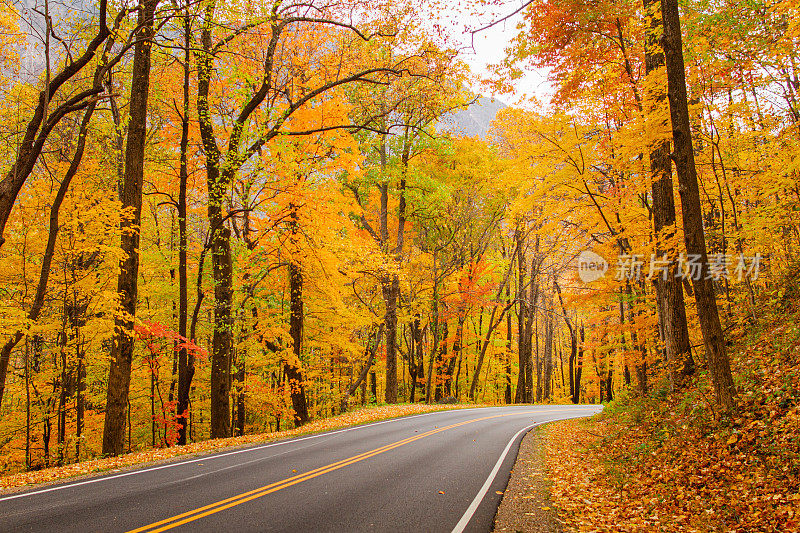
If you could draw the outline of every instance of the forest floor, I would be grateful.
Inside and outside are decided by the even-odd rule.
[[[27,472],[22,472],[0,477],[0,491],[8,491],[25,488],[29,485],[54,482],[70,478],[88,477],[109,471],[116,471],[146,464],[162,462],[191,455],[200,455],[219,451],[224,448],[229,448],[267,442],[369,423],[381,420],[442,410],[484,407],[486,405],[464,404],[431,405],[423,404],[400,404],[365,407],[333,417],[316,420],[299,428],[277,432],[256,434],[195,442],[187,445],[145,450],[115,457],[100,458],[62,466]]]
[[[707,377],[701,370],[687,389],[671,393],[666,385],[656,383],[647,398],[619,397],[594,418],[553,423],[542,429],[546,442],[546,472],[552,484],[550,495],[566,531],[612,531],[627,532],[674,531],[777,532],[800,531],[800,333],[800,312],[783,309],[774,318],[732,328],[730,354],[739,395],[737,408],[730,416],[717,411]]]

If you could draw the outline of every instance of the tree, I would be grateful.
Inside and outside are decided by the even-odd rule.
[[[265,149],[270,141],[279,135],[307,135],[321,130],[314,128],[308,131],[286,131],[284,126],[294,113],[332,89],[351,83],[387,83],[386,76],[399,72],[392,66],[359,67],[344,73],[334,73],[331,78],[310,77],[300,88],[294,87],[293,78],[284,79],[278,73],[291,67],[284,63],[282,43],[288,38],[299,39],[301,28],[319,27],[330,37],[336,33],[326,33],[325,28],[343,28],[354,33],[357,39],[366,40],[372,37],[362,33],[350,24],[294,12],[296,8],[276,3],[266,20],[257,19],[240,25],[236,30],[215,42],[216,16],[216,2],[209,2],[205,8],[202,29],[201,48],[198,52],[198,89],[197,106],[201,136],[205,153],[208,190],[208,219],[211,235],[212,271],[215,285],[214,336],[212,355],[211,437],[227,436],[230,432],[230,412],[229,403],[230,381],[229,371],[233,344],[233,267],[231,251],[231,231],[226,225],[227,217],[224,210],[226,195],[238,171],[255,155]],[[225,150],[219,149],[210,100],[215,60],[219,55],[247,32],[263,31],[264,55],[257,78],[258,82],[247,96],[232,124]],[[249,135],[247,129],[254,121],[250,119],[265,101],[271,109],[264,116],[274,115]],[[288,368],[294,400],[299,406],[303,404],[301,384],[293,368]],[[338,53],[349,51],[352,44],[343,39],[339,41],[343,48]],[[319,57],[304,58],[301,54],[295,60],[320,61]],[[324,128],[344,127],[348,125],[323,126]],[[326,13],[326,6],[320,5],[319,10]],[[301,412],[299,423],[306,422]],[[283,105],[278,104],[281,98],[287,99]]]
[[[379,88],[367,113],[381,118],[375,122],[378,130],[366,146],[377,153],[377,161],[373,168],[375,180],[373,184],[379,191],[377,221],[370,222],[362,213],[359,217],[362,226],[372,237],[382,254],[386,256],[389,268],[383,268],[379,274],[384,306],[384,318],[386,345],[386,374],[385,397],[387,403],[398,403],[397,364],[397,348],[398,304],[400,297],[400,284],[399,271],[404,260],[409,205],[408,201],[409,169],[412,160],[427,149],[426,138],[432,135],[428,132],[444,114],[463,105],[463,95],[453,89],[453,78],[457,79],[461,65],[453,63],[450,52],[438,50],[424,41],[412,61],[406,61],[411,74],[390,87]],[[397,216],[394,244],[390,238],[390,192],[392,178],[396,178]],[[361,209],[366,210],[369,194],[362,191],[362,183],[347,183]],[[434,300],[433,309],[438,310],[438,301]],[[401,132],[392,140],[396,130]],[[435,322],[432,328],[439,328]]]
[[[684,379],[693,373],[694,363],[691,354],[683,293],[676,266],[676,251],[665,249],[664,242],[670,242],[675,232],[674,228],[676,220],[669,141],[662,138],[655,140],[650,148],[650,168],[652,175],[652,203],[653,223],[657,241],[655,253],[659,256],[666,253],[673,265],[666,277],[658,276],[654,279],[658,303],[658,310],[662,323],[667,359],[673,383],[679,388]],[[663,50],[658,41],[658,35],[664,31],[658,0],[645,0],[643,6],[648,25],[645,41],[645,61],[646,73],[652,81],[646,99],[651,107],[646,111],[656,119],[650,123],[660,132],[659,118],[666,103],[666,95],[659,75],[664,66]]]
[[[687,253],[698,258],[702,266],[699,275],[693,277],[692,282],[696,297],[698,315],[703,335],[708,367],[718,403],[730,412],[734,407],[736,394],[727,353],[712,282],[707,276],[709,269],[703,225],[703,216],[693,150],[686,85],[679,11],[677,0],[662,0],[662,9],[664,24],[664,46],[668,88],[668,95],[673,134],[674,152],[673,158],[678,176],[685,241]]]
[[[137,35],[133,61],[129,118],[125,157],[125,168],[120,201],[127,212],[121,223],[121,248],[126,257],[121,261],[118,282],[120,309],[117,317],[111,355],[103,436],[103,454],[118,455],[123,453],[127,409],[134,349],[134,323],[136,315],[138,287],[140,232],[145,155],[150,77],[152,40],[154,35],[154,17],[158,0],[141,0],[139,6],[138,24],[140,29]]]

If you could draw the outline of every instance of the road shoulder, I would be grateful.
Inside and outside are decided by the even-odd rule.
[[[560,533],[562,529],[557,512],[553,506],[550,495],[550,483],[547,478],[546,434],[543,428],[535,428],[526,434],[521,443],[515,464],[495,518],[494,531]]]

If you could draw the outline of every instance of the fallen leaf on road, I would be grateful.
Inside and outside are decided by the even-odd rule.
[[[443,491],[438,491],[439,494],[445,494],[445,492]]]

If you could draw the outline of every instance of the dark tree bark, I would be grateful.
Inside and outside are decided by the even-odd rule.
[[[304,315],[303,306],[303,275],[299,264],[293,261],[289,264],[290,292],[290,333],[293,343],[293,352],[295,359],[299,364],[302,350],[303,326]],[[310,420],[306,401],[304,380],[301,370],[294,361],[285,363],[285,372],[288,380],[294,413],[294,421],[297,428]]]
[[[386,330],[386,380],[385,401],[390,404],[397,403],[398,386],[397,375],[397,304],[399,293],[399,278],[395,273],[387,276],[382,285],[383,296],[386,308],[384,318],[384,323]]]
[[[447,339],[449,335],[449,325],[447,320],[442,320],[441,325],[442,330],[440,334],[441,339],[439,343],[439,349],[437,352],[436,368],[440,369],[440,377],[436,381],[435,386],[434,401],[438,402],[442,400],[442,394],[447,384],[447,382],[450,376],[448,373],[449,365],[444,364],[448,359],[448,348]]]
[[[143,181],[147,118],[147,104],[149,92],[154,15],[158,0],[141,0],[138,23],[141,29],[135,47],[132,74],[129,120],[126,146],[125,169],[121,199],[123,208],[132,209],[132,217],[121,221],[121,249],[127,256],[121,261],[118,282],[118,291],[120,298],[120,310],[115,322],[107,394],[102,450],[104,455],[118,455],[123,453],[127,410],[134,345],[133,328],[136,311],[138,288],[139,247]]]
[[[411,324],[411,332],[412,344],[409,356],[409,365],[411,380],[411,389],[409,395],[409,402],[416,402],[416,393],[417,383],[420,378],[424,377],[422,350],[422,330],[420,326],[420,318],[418,314]]]
[[[233,335],[233,323],[232,302],[233,298],[232,281],[232,259],[230,241],[230,230],[223,226],[223,217],[219,203],[222,199],[217,197],[208,205],[209,221],[219,228],[214,231],[212,250],[212,271],[215,282],[214,291],[214,328],[212,340],[212,349],[210,387],[211,438],[222,438],[230,435],[230,388],[231,382],[230,371],[232,359]]]
[[[675,232],[676,214],[672,177],[672,169],[670,157],[670,143],[666,140],[659,140],[650,148],[650,165],[652,176],[652,202],[653,220],[656,237],[656,254],[660,257],[665,254],[671,263],[666,279],[659,275],[654,278],[658,303],[658,309],[662,324],[667,362],[672,382],[678,388],[694,370],[694,363],[691,353],[685,307],[681,282],[677,276],[676,259],[676,250],[666,250],[662,243],[671,239]],[[663,50],[658,41],[658,35],[663,29],[659,0],[643,0],[648,29],[645,44],[645,67],[647,75],[662,68],[665,60]],[[654,88],[655,94],[650,94],[651,106],[648,112],[657,112],[659,107],[666,104],[666,93],[658,88]]]
[[[374,341],[370,347],[371,336],[368,340],[365,350],[367,358],[364,362],[362,367],[356,380],[350,384],[340,402],[340,412],[345,413],[347,409],[349,397],[353,395],[360,385],[365,384],[367,376],[373,365],[375,356],[383,335],[384,325],[381,324],[376,333]],[[408,358],[413,359],[413,353],[411,353]],[[413,403],[413,392],[411,401]],[[413,391],[413,383],[412,390]]]
[[[563,315],[563,318],[568,328],[570,336],[570,354],[568,360],[569,382],[569,387],[570,395],[573,400],[573,404],[578,402],[574,399],[578,396],[575,393],[576,388],[575,377],[575,364],[578,351],[577,332],[575,327],[569,318],[564,304],[560,288],[557,282],[554,283]]]
[[[394,273],[384,273],[384,278],[382,282],[382,292],[385,308],[384,323],[386,330],[386,354],[385,401],[390,404],[397,403],[398,388],[397,369],[397,306],[400,292],[398,275]],[[380,234],[377,242],[385,253],[390,253],[388,223],[389,204],[388,183],[379,185],[380,193]],[[405,200],[405,173],[399,187],[400,194],[398,218],[397,243],[393,254],[398,261],[402,256],[404,234],[406,201]],[[388,159],[386,140],[384,135],[381,146],[381,171],[385,172]]]
[[[527,381],[527,368],[529,364],[530,352],[526,349],[525,322],[527,311],[524,287],[525,287],[525,264],[523,252],[524,245],[522,233],[518,227],[515,232],[516,250],[516,258],[518,271],[517,294],[517,326],[518,346],[517,346],[519,370],[515,398],[515,403],[523,403],[527,402],[526,391],[530,389],[530,385]]]
[[[245,431],[246,405],[246,395],[244,390],[244,386],[246,366],[246,361],[242,354],[237,357],[237,369],[235,378],[237,383],[235,411],[236,413],[234,430],[234,436],[240,436],[244,435]]]
[[[386,380],[385,401],[390,404],[397,403],[398,393],[397,362],[397,303],[400,295],[399,276],[395,272],[391,276],[391,285],[388,292],[383,292],[386,304]],[[402,174],[398,189],[399,194],[398,215],[398,223],[396,245],[394,252],[395,259],[398,263],[402,260],[403,252],[406,216],[406,200],[405,196],[406,178],[409,161],[411,141],[408,128],[406,128],[405,142],[401,158]],[[386,198],[382,193],[382,227],[386,222]],[[383,244],[388,246],[388,232]]]
[[[448,360],[446,375],[444,377],[444,395],[448,397],[453,395],[453,382],[456,370],[456,365],[461,354],[463,329],[464,319],[460,316],[459,316],[452,348],[451,354]]]
[[[507,313],[506,318],[506,325],[507,329],[506,342],[505,372],[506,376],[505,381],[504,400],[505,404],[512,404],[512,381],[511,374],[512,370],[511,365],[512,341],[513,332],[512,331],[512,320],[511,313]],[[510,308],[512,304],[510,296],[510,287],[506,285],[506,305]]]
[[[191,18],[187,13],[184,17],[184,66],[183,93],[183,113],[181,120],[180,159],[178,213],[179,237],[179,301],[178,324],[179,334],[187,339],[188,313],[188,288],[187,255],[188,251],[187,216],[188,149],[189,133],[189,105],[191,42]],[[178,391],[176,409],[176,421],[178,425],[177,445],[186,445],[187,414],[189,406],[189,395],[195,370],[194,354],[183,347],[178,352]]]
[[[545,317],[545,342],[543,360],[543,386],[542,399],[546,401],[550,399],[551,393],[551,387],[553,363],[553,349],[554,323],[552,307],[552,299],[548,296],[547,309]]]
[[[525,380],[525,403],[532,403],[534,402],[533,376],[534,358],[533,353],[534,341],[534,324],[537,318],[537,304],[539,296],[539,274],[536,254],[531,261],[530,273],[531,277],[530,286],[528,290],[527,313],[524,330],[524,336],[525,340],[524,344],[526,365],[525,370],[526,375]],[[539,245],[539,239],[537,235],[535,248],[535,252],[538,253]],[[538,337],[537,340],[537,352],[536,356],[538,360]]]
[[[438,354],[440,339],[439,303],[437,259],[437,254],[434,250],[433,257],[433,278],[434,282],[433,291],[430,329],[432,333],[433,340],[428,365],[426,395],[426,403],[430,404],[433,399],[433,391],[435,384],[435,368],[434,363]]]
[[[418,373],[418,368],[415,355],[416,351],[416,339],[414,331],[414,321],[411,321],[409,328],[410,330],[410,342],[408,356],[409,375],[410,383],[410,389],[408,395],[408,403],[414,403],[416,391],[416,384]]]
[[[580,342],[578,350],[577,363],[577,367],[575,371],[575,381],[573,390],[572,403],[576,404],[580,403],[581,380],[583,367],[584,346],[585,336],[584,325],[581,323],[580,330]]]
[[[736,394],[718,311],[712,280],[707,278],[708,266],[702,211],[691,137],[680,22],[677,0],[662,0],[664,31],[663,37],[668,84],[668,95],[673,133],[674,153],[672,157],[675,163],[679,182],[686,250],[688,254],[698,256],[702,265],[700,278],[691,280],[696,298],[698,316],[704,340],[707,364],[718,403],[729,411],[734,408]]]
[[[634,365],[634,370],[636,375],[637,387],[637,391],[642,397],[648,394],[647,365],[647,349],[643,342],[641,342],[636,331],[632,329],[631,337],[633,348],[638,353],[638,358]],[[628,312],[628,319],[629,323],[633,323],[634,317],[633,307],[629,305]]]
[[[79,330],[75,327],[77,365],[76,372],[76,448],[76,462],[80,462],[81,458],[81,446],[84,427],[86,399],[85,400],[86,382],[85,351],[81,340],[79,337]]]
[[[220,171],[222,154],[217,144],[208,101],[212,76],[215,47],[212,43],[212,22],[214,10],[213,3],[206,8],[201,40],[203,49],[198,55],[198,85],[197,108],[200,132],[206,159],[206,177],[208,193],[207,215],[209,226],[212,260],[212,274],[214,281],[214,314],[210,385],[210,438],[222,438],[230,435],[230,394],[231,378],[230,373],[233,343],[233,319],[232,308],[233,290],[230,230],[225,226],[226,218],[223,212],[223,206],[230,180],[235,172],[234,165],[228,165],[224,172]],[[229,154],[238,153],[242,124],[240,116],[229,141]]]

